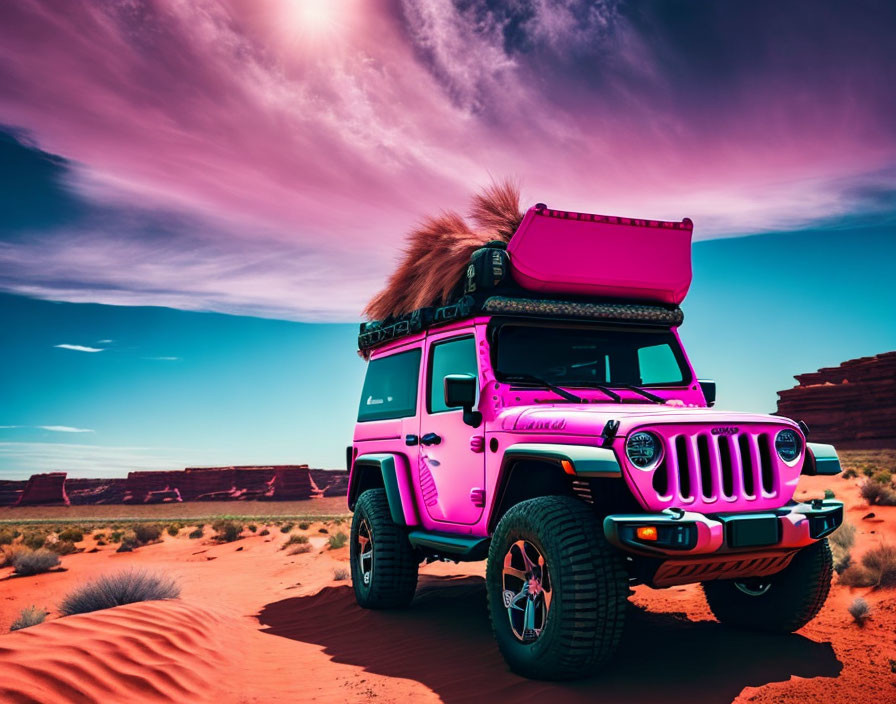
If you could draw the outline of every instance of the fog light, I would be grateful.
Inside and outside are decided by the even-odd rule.
[[[652,541],[657,541],[658,537],[658,532],[656,526],[641,526],[636,529],[636,536],[639,540]]]

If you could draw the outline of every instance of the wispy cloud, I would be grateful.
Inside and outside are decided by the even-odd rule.
[[[71,433],[94,433],[94,429],[88,429],[69,426],[57,425],[43,425],[39,426],[35,426],[41,429],[54,432]]]
[[[392,266],[403,233],[425,213],[457,205],[493,174],[519,176],[528,200],[578,210],[695,221],[698,239],[794,228],[891,206],[896,187],[895,48],[890,36],[896,5],[885,2],[857,11],[845,3],[818,0],[809,24],[798,4],[769,11],[765,3],[740,3],[720,14],[711,3],[695,5],[672,20],[659,2],[634,9],[617,0],[529,0],[507,3],[464,3],[441,0],[324,3],[330,20],[309,29],[293,0],[260,3],[198,0],[140,5],[139,11],[125,3],[3,3],[0,12],[0,106],[5,124],[27,127],[42,150],[66,158],[60,183],[79,208],[66,222],[0,243],[0,289],[44,298],[248,313],[305,320],[353,319]]]
[[[86,346],[64,343],[66,344],[60,344],[54,345],[55,348],[64,349],[74,351],[89,353],[96,353],[104,351],[103,348],[98,348]]]
[[[143,357],[147,360],[158,361],[179,361],[181,357],[173,356],[153,356],[149,357]]]

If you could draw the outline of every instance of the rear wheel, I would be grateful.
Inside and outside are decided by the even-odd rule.
[[[352,583],[357,602],[363,607],[373,609],[401,608],[408,605],[414,597],[418,573],[418,560],[403,528],[393,522],[384,488],[364,491],[357,501],[351,527],[350,552]]]
[[[703,583],[703,590],[710,608],[718,620],[724,624],[747,629],[786,633],[798,630],[815,617],[823,605],[829,593],[832,576],[832,559],[828,541],[824,539],[799,551],[785,569],[778,573],[767,577],[733,580],[720,580]]]
[[[621,637],[628,593],[628,581],[621,555],[606,542],[600,525],[587,504],[569,497],[549,496],[523,502],[510,509],[500,522],[491,541],[486,575],[489,611],[493,630],[499,649],[512,670],[524,676],[539,679],[568,679],[585,676],[612,657]]]

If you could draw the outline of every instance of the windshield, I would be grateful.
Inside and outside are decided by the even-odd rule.
[[[587,386],[601,384],[609,386],[679,386],[690,382],[690,374],[677,338],[671,331],[646,331],[631,329],[611,329],[592,327],[562,327],[539,325],[503,324],[497,332],[495,364],[497,379],[510,382],[515,377],[536,377],[563,386]]]

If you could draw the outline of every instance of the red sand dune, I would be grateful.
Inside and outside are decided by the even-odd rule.
[[[227,658],[216,632],[223,619],[206,609],[177,600],[166,602],[150,602],[74,616],[10,634],[0,641],[0,702],[82,702],[86,703],[131,702],[189,702],[210,701],[219,688],[218,677]]]
[[[32,604],[53,609],[65,594],[97,575],[125,567],[147,568],[169,574],[182,585],[183,598],[174,602],[137,604],[95,614],[58,619],[0,638],[0,701],[154,701],[238,703],[351,702],[565,702],[757,704],[845,704],[896,701],[896,680],[888,661],[896,658],[896,591],[835,586],[821,614],[797,634],[779,636],[730,630],[713,621],[698,585],[654,591],[640,586],[633,591],[627,631],[618,657],[608,670],[575,683],[532,682],[510,674],[496,650],[486,613],[481,563],[466,565],[436,563],[423,567],[417,599],[408,610],[390,612],[363,611],[356,606],[348,582],[334,580],[334,569],[347,567],[348,549],[328,550],[320,521],[307,529],[313,550],[295,556],[280,548],[288,537],[275,527],[266,537],[246,532],[239,542],[223,544],[186,538],[191,528],[130,553],[116,553],[114,546],[62,557],[64,571],[24,578],[11,578],[9,568],[0,569],[0,633],[23,608]],[[848,503],[847,519],[858,526],[854,559],[882,541],[896,542],[896,507],[867,507],[858,499],[858,480],[803,477],[799,498],[818,496],[828,487]],[[863,629],[855,625],[845,608],[858,595],[871,603],[874,616]],[[96,542],[88,537],[79,546],[91,550]],[[330,523],[331,534],[349,527]],[[27,693],[32,699],[12,697],[15,691]]]

